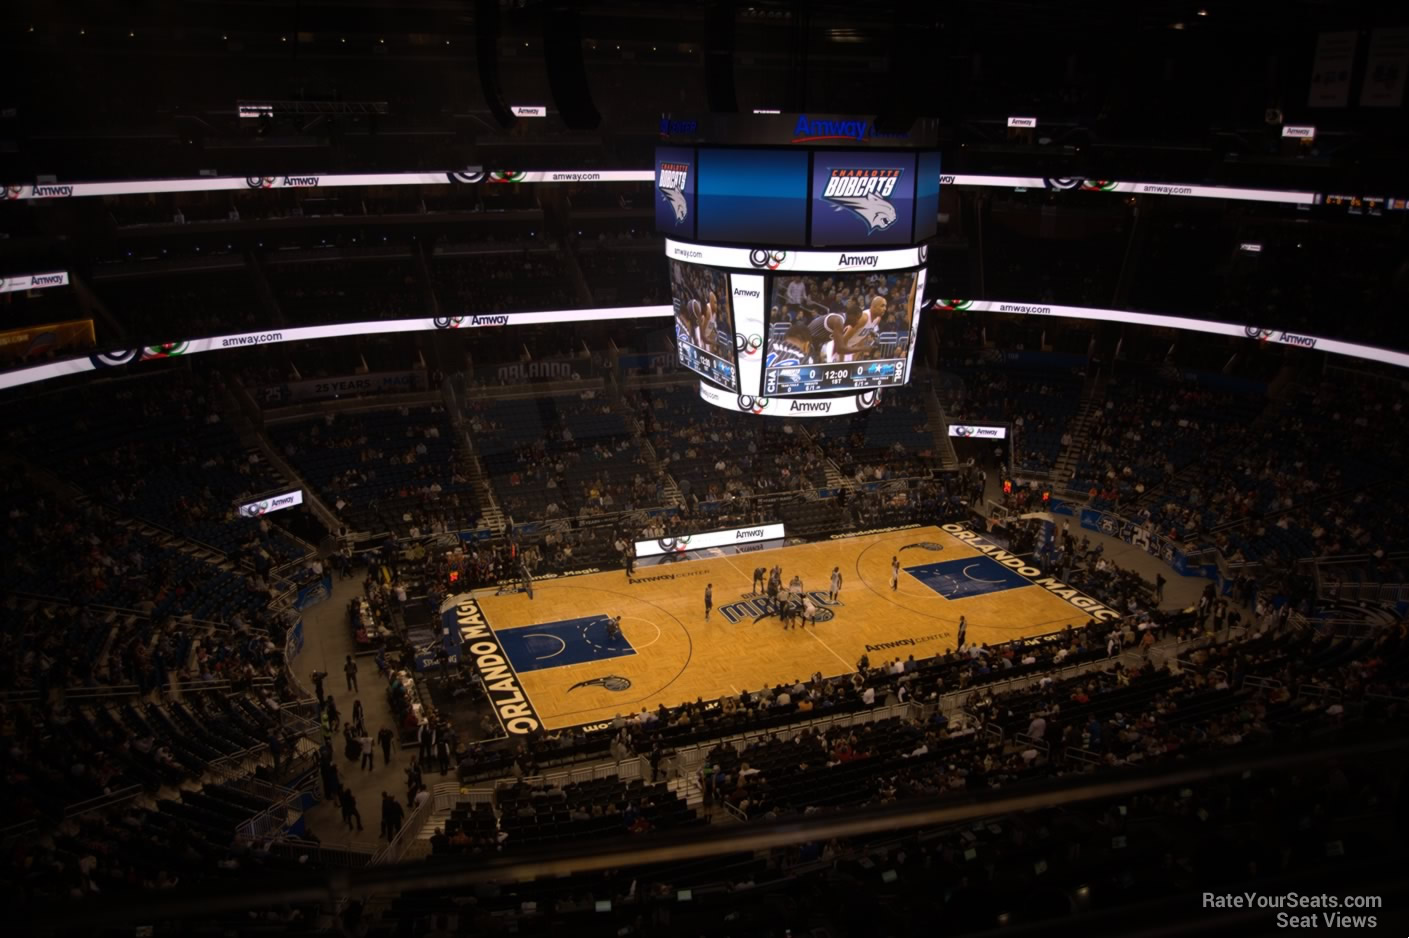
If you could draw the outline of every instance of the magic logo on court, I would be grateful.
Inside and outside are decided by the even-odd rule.
[[[462,656],[477,670],[498,719],[507,733],[513,735],[526,735],[540,728],[541,724],[537,714],[522,689],[494,633],[490,628],[477,601],[465,595],[454,602],[455,617],[461,640]]]

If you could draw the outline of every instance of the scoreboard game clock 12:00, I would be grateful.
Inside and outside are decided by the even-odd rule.
[[[769,311],[767,352],[764,364],[764,395],[783,396],[890,387],[906,384],[912,355],[916,298],[923,292],[923,270],[773,276]]]

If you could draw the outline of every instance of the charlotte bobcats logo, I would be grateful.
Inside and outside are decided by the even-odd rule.
[[[833,206],[835,211],[848,211],[868,226],[867,235],[890,228],[897,219],[899,213],[890,199],[903,174],[902,168],[831,168],[822,199]]]
[[[274,186],[277,177],[265,176],[254,176],[246,178],[246,183],[249,188],[256,189],[268,189]]]
[[[657,187],[663,199],[671,206],[676,225],[685,223],[688,213],[688,204],[685,193],[689,171],[689,164],[678,162],[663,162],[659,164],[657,175],[658,180]]]
[[[569,687],[568,692],[584,687],[601,687],[612,692],[623,692],[633,687],[630,678],[614,675],[607,675],[602,677],[579,682]]]
[[[5,187],[5,198],[8,200],[16,200],[22,197],[24,186],[20,185],[11,185]]]
[[[750,252],[749,262],[754,268],[772,270],[778,270],[784,265],[788,258],[787,251],[771,251],[763,249],[755,249]]]
[[[763,343],[762,337],[756,334],[747,336],[741,333],[735,333],[734,339],[735,341],[736,352],[740,353],[746,356],[752,356],[756,354],[761,350]]]
[[[1245,327],[1245,333],[1248,337],[1265,344],[1275,330],[1265,329],[1259,327],[1250,325]]]
[[[763,413],[767,408],[769,404],[769,400],[765,398],[746,395],[739,395],[737,402],[738,409],[742,412],[751,413],[757,415]]]
[[[435,328],[440,329],[454,329],[459,327],[463,321],[464,317],[435,317],[434,322]]]

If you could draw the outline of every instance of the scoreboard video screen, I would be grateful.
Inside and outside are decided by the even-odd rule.
[[[681,365],[723,388],[738,393],[739,387],[734,320],[728,272],[671,260],[672,299],[675,318],[678,360]]]
[[[925,287],[923,270],[792,275],[778,274],[772,276],[762,394],[769,397],[899,386],[907,383],[912,359],[916,307]]]
[[[911,244],[916,182],[915,153],[840,152],[820,151],[814,155],[813,166],[810,244],[814,246],[845,245],[906,245]]]

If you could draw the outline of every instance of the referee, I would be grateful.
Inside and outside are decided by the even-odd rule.
[[[710,615],[712,608],[712,584],[707,584],[704,595],[704,603],[705,613],[704,618],[706,622],[709,621]]]

